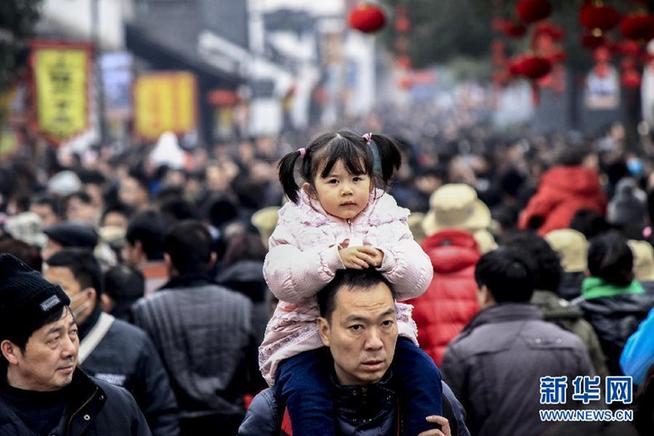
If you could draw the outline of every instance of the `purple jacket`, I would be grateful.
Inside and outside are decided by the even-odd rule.
[[[398,300],[404,300],[417,297],[425,291],[432,279],[433,271],[429,258],[414,240],[407,224],[409,210],[399,207],[393,198],[380,189],[371,193],[368,206],[351,223],[328,215],[317,201],[312,201],[302,191],[298,204],[288,203],[280,209],[278,224],[269,241],[269,250],[264,263],[264,277],[271,291],[280,301],[275,312],[266,329],[264,340],[259,349],[259,362],[261,371],[268,384],[273,385],[277,365],[283,360],[305,351],[322,347],[316,323],[319,314],[316,296],[319,290],[332,280],[337,270],[344,268],[338,253],[338,244],[349,238],[350,245],[370,245],[379,249],[385,254],[379,271],[394,285]],[[400,334],[416,341],[417,329],[411,317],[412,305],[397,303],[398,326]]]

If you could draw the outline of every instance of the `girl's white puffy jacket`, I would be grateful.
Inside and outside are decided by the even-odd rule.
[[[273,384],[278,364],[285,359],[322,346],[316,321],[319,316],[316,293],[332,280],[337,270],[345,268],[338,254],[338,245],[348,238],[351,245],[370,245],[381,250],[384,254],[382,265],[378,269],[393,284],[399,301],[417,297],[425,291],[432,279],[433,269],[428,257],[414,240],[407,223],[409,210],[398,206],[393,197],[380,190],[374,190],[371,194],[368,206],[353,220],[349,222],[328,215],[316,200],[312,201],[303,191],[297,204],[290,202],[280,209],[278,223],[269,241],[269,250],[264,263],[264,275],[269,288],[280,301],[266,329],[265,338],[259,349],[259,363],[263,376],[269,384]],[[417,342],[417,329],[411,317],[412,305],[397,303],[397,314],[399,333]]]

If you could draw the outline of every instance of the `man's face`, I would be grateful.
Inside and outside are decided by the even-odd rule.
[[[38,215],[42,221],[43,227],[47,227],[55,224],[59,222],[59,219],[49,204],[37,204],[39,203],[30,205],[30,211]]]
[[[329,319],[319,318],[319,325],[321,338],[324,344],[329,347],[334,361],[336,375],[340,383],[346,385],[357,385],[377,382],[384,376],[393,359],[398,332],[397,328],[395,304],[389,288],[381,283],[373,287],[365,289],[359,288],[341,288],[337,293],[335,299],[335,308]]]
[[[371,181],[369,175],[359,175],[351,174],[344,165],[342,161],[337,161],[328,175],[324,178],[320,176],[320,170],[314,181],[315,190],[318,200],[325,211],[331,215],[344,220],[352,219],[359,215],[367,206],[371,189]]]
[[[74,197],[69,200],[66,213],[69,220],[80,221],[92,224],[96,223],[99,213],[94,205],[85,203],[78,198]]]
[[[129,177],[121,182],[119,193],[120,200],[125,204],[137,208],[147,204],[148,200],[148,196],[146,192],[136,179]]]
[[[110,226],[119,227],[126,230],[128,226],[128,218],[124,214],[117,212],[113,211],[106,214],[103,221],[102,226]]]
[[[81,325],[92,311],[95,307],[95,292],[91,292],[87,289],[83,289],[69,268],[57,266],[49,266],[44,273],[44,278],[52,283],[60,286],[71,300],[70,304],[70,308],[74,315],[77,322]]]
[[[79,345],[76,325],[70,310],[64,309],[60,319],[44,326],[34,332],[27,341],[24,352],[14,345],[15,364],[9,365],[8,379],[11,385],[18,388],[35,391],[54,391],[62,388],[71,383],[76,364]]]

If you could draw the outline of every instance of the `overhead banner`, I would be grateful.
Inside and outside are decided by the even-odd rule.
[[[131,88],[133,77],[132,71],[133,61],[132,55],[127,52],[104,53],[100,59],[104,97],[104,102],[107,119],[126,120],[131,116],[132,111],[131,101],[132,97],[131,92]]]
[[[41,134],[53,142],[58,144],[84,132],[89,124],[89,92],[91,81],[91,52],[89,44],[80,44],[46,41],[33,41],[30,60],[34,78],[36,119],[36,125]]]
[[[152,140],[157,139],[164,131],[171,131],[181,135],[193,131],[196,127],[197,109],[197,102],[196,79],[192,73],[184,72],[171,72],[169,73],[159,73],[143,74],[136,79],[134,86],[134,105],[136,133],[142,138]]]

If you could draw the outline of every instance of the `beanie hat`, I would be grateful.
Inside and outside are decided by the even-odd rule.
[[[646,225],[645,221],[647,214],[647,210],[644,198],[644,194],[639,194],[635,181],[632,179],[622,179],[618,184],[616,188],[616,194],[610,202],[607,211],[607,221],[611,224],[624,228],[629,227],[633,227],[641,231]]]
[[[70,305],[70,300],[60,287],[52,284],[43,278],[41,274],[33,270],[15,257],[9,254],[0,254],[0,339],[4,339],[19,332],[27,333],[28,336],[43,325],[46,319],[64,307]]]

